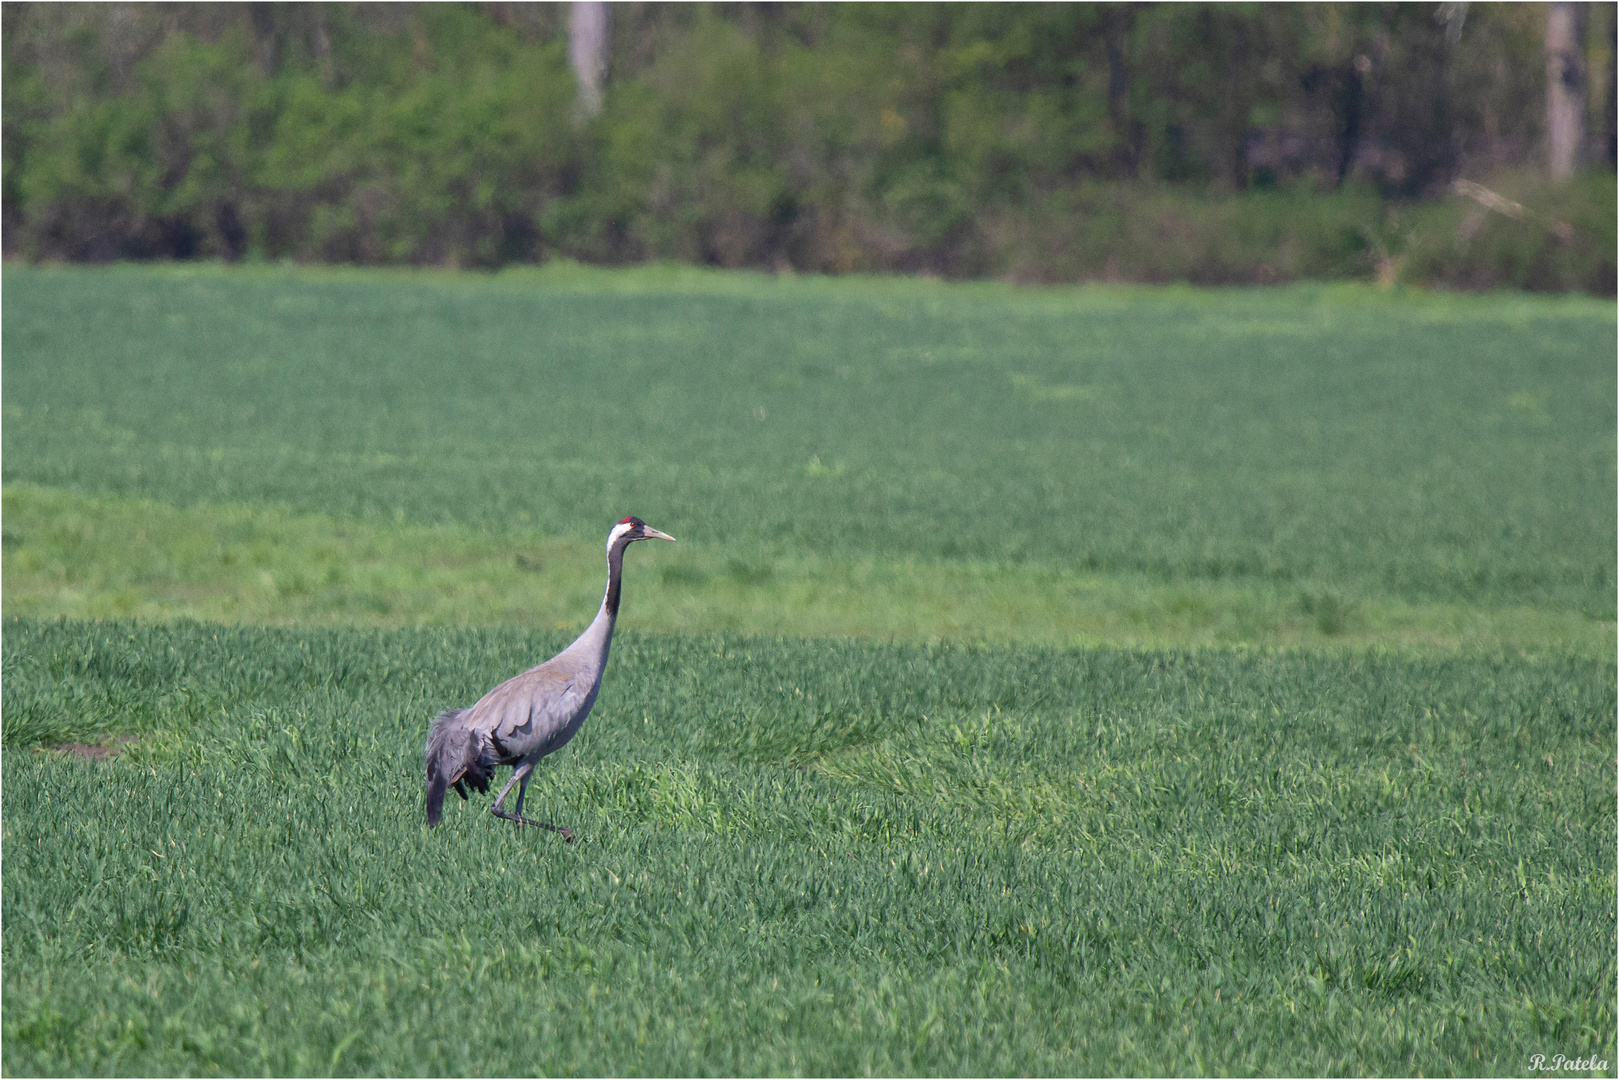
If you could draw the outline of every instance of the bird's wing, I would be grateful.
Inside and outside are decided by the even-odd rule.
[[[526,756],[554,741],[587,706],[588,689],[575,677],[548,664],[528,670],[489,691],[471,710],[471,721],[480,730],[488,732],[498,754],[507,761]]]
[[[476,731],[465,725],[469,710],[448,710],[438,715],[431,725],[425,749],[427,818],[430,826],[438,823],[446,790],[453,784],[465,799],[464,778],[480,790],[487,790],[488,774],[482,763],[482,741]]]

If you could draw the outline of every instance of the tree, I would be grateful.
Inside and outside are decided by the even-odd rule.
[[[602,107],[606,68],[609,17],[608,6],[603,0],[576,0],[571,6],[569,58],[578,83],[580,109],[586,118],[595,117]]]
[[[1572,175],[1583,136],[1584,88],[1584,69],[1578,39],[1578,15],[1576,3],[1554,2],[1547,6],[1545,46],[1547,80],[1546,99],[1546,129],[1549,173],[1555,181],[1565,180]]]

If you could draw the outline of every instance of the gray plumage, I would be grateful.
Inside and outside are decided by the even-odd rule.
[[[630,543],[647,539],[675,539],[630,516],[614,527],[607,540],[608,583],[602,606],[593,622],[571,645],[549,660],[496,686],[470,708],[444,711],[432,721],[425,748],[427,821],[431,827],[439,821],[446,792],[452,787],[465,799],[467,785],[486,793],[496,768],[512,765],[515,772],[497,797],[490,812],[504,819],[551,829],[572,840],[572,831],[521,816],[531,771],[541,759],[565,746],[586,719],[598,695],[619,605],[623,555]],[[515,814],[502,810],[503,801],[514,783],[520,785]]]

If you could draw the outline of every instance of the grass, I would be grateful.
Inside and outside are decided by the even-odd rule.
[[[762,560],[744,547],[683,541],[677,548],[637,551],[628,568],[626,626],[646,630],[1077,645],[1109,643],[1167,647],[1227,645],[1323,649],[1395,649],[1407,651],[1508,650],[1612,657],[1615,625],[1574,612],[1357,596],[1326,585],[1238,585],[1090,573],[1039,564],[795,555]],[[580,627],[596,612],[606,571],[598,542],[536,533],[495,534],[458,525],[395,525],[260,505],[176,507],[148,500],[92,496],[18,483],[4,489],[5,547],[1,556],[8,614],[35,617],[189,619],[256,624],[408,626],[412,625]]]
[[[6,268],[4,481],[182,505],[265,504],[352,518],[600,540],[607,524],[632,511],[692,544],[725,546],[756,563],[786,556],[1028,564],[1160,582],[1333,589],[1349,595],[1576,612],[1614,621],[1616,324],[1612,302],[1378,294],[1370,289],[1302,287],[1281,291],[1011,290],[1006,287],[798,281],[654,271],[613,275],[574,268],[485,279],[416,274]]]
[[[553,630],[311,630],[6,621],[7,717],[58,712],[153,734],[99,766],[55,754],[7,755],[3,1056],[7,1073],[1162,1073],[1522,1073],[1532,1052],[1614,1056],[1614,668],[1597,661],[879,645],[778,639],[629,635],[619,643],[597,713],[570,749],[540,770],[530,805],[583,834],[577,846],[496,826],[477,804],[453,802],[439,831],[422,824],[418,767],[423,720],[566,640]]]
[[[1587,299],[1427,296],[1342,287],[1222,292],[774,279],[657,267],[617,274],[567,266],[495,276],[187,267],[4,269],[3,828],[0,1067],[6,1074],[681,1074],[1524,1073],[1535,1053],[1615,1060],[1616,753],[1614,305]],[[600,702],[578,739],[538,771],[529,806],[578,830],[580,845],[513,831],[454,799],[438,831],[422,823],[420,757],[426,720],[561,647],[599,603],[605,526],[632,511],[682,540],[630,555],[623,622]],[[77,742],[122,749],[98,762],[53,748]]]

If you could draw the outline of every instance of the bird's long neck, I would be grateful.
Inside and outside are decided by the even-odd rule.
[[[605,665],[620,601],[623,556],[627,544],[617,544],[607,550],[608,580],[606,592],[600,610],[591,624],[570,647],[570,651],[577,650],[595,655],[599,654],[601,665]]]
[[[598,620],[603,616],[607,618],[609,627],[616,618],[620,602],[623,556],[628,545],[620,543],[610,547],[607,554],[608,568],[608,583]]]

